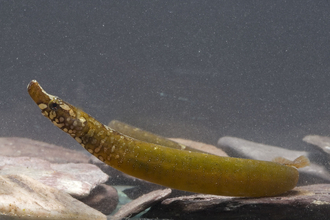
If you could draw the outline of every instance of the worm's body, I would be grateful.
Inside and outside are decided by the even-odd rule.
[[[298,180],[299,174],[295,167],[288,166],[273,162],[259,161],[255,160],[223,157],[191,151],[176,149],[138,140],[118,132],[102,124],[88,114],[56,97],[46,93],[34,79],[28,86],[28,91],[30,95],[42,111],[42,114],[51,120],[53,124],[71,136],[89,152],[105,163],[127,174],[155,183],[176,189],[200,193],[230,196],[242,196],[251,197],[274,196],[285,192],[295,187]]]

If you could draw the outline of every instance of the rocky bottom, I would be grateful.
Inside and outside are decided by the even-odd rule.
[[[233,137],[223,137],[219,139],[217,147],[188,140],[176,139],[172,140],[218,155],[226,156],[226,152],[230,156],[263,160],[271,160],[275,157],[280,156],[292,160],[302,155],[308,157],[311,161],[311,166],[299,170],[300,176],[298,187],[280,196],[259,198],[239,198],[196,194],[170,189],[126,175],[106,165],[83,152],[70,150],[57,146],[38,141],[22,138],[0,138],[0,219],[121,219],[125,218],[172,219],[246,219],[326,219],[330,214],[330,190],[329,155],[330,137],[312,136],[306,136],[303,140],[309,144],[306,151],[295,151],[273,146],[261,144]]]

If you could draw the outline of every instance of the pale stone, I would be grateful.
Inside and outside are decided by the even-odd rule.
[[[238,138],[234,137],[230,137],[226,136],[219,139],[218,142],[219,147],[220,147],[231,156],[237,156],[262,160],[270,161],[276,157],[284,157],[290,160],[294,160],[298,157],[303,155],[307,157],[309,156],[309,153],[305,151],[298,151],[290,150],[283,148],[258,143]]]
[[[21,157],[25,156],[30,157],[37,157],[49,161],[53,163],[87,163],[90,157],[81,152],[65,148],[55,145],[47,143],[26,138],[12,137],[0,137],[0,155],[4,156],[17,157]]]
[[[304,141],[308,143],[318,147],[328,155],[330,155],[330,137],[315,135],[308,135],[304,137],[303,140]]]
[[[64,191],[77,198],[82,198],[88,196],[91,190],[98,185],[107,181],[108,176],[100,170],[97,166],[90,164],[85,164],[81,163],[77,164],[72,163],[66,164],[52,164],[47,161],[40,159],[36,158],[22,157],[6,157],[0,156],[0,175],[16,174],[19,175],[21,174],[26,175],[42,183]]]
[[[22,175],[11,175],[1,176],[0,174],[0,219],[39,220],[66,220],[70,219],[89,220],[106,220],[106,216],[81,202],[73,198],[68,194],[64,192],[43,184],[29,177]]]
[[[169,188],[165,188],[167,189],[160,190],[156,190],[142,196],[122,206],[115,215],[111,216],[113,220],[117,220],[135,216],[136,215],[162,200],[166,199],[170,194],[171,193],[171,189]]]

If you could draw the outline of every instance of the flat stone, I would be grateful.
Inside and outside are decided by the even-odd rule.
[[[142,182],[138,185],[130,188],[128,188],[122,191],[129,197],[127,198],[129,198],[133,200],[139,198],[139,197],[148,193],[152,191],[158,190],[162,190],[167,188],[167,187],[160,185],[152,183],[145,181],[146,182]],[[176,191],[175,189],[174,191]]]
[[[293,160],[302,155],[306,156],[306,157],[310,159],[311,153],[306,151],[300,151],[290,150],[274,146],[267,145],[253,142],[238,138],[234,137],[223,137],[218,140],[218,145],[231,156],[235,157],[239,157],[260,160],[271,161],[277,157],[283,157],[290,160]],[[330,174],[325,167],[312,162],[309,166],[299,169],[300,176],[298,185],[302,185],[318,183],[326,183],[330,182]]]
[[[47,143],[26,138],[12,137],[0,137],[0,156],[21,157],[25,156],[30,157],[37,157],[49,161],[53,163],[87,163],[90,157],[81,152],[64,148],[59,146]]]
[[[28,176],[44,184],[64,191],[77,198],[82,198],[88,196],[91,190],[98,185],[107,181],[108,176],[104,173],[95,165],[82,163],[76,164],[72,163],[66,164],[52,164],[48,161],[37,158],[23,157],[8,157],[0,156],[0,175],[7,175],[11,174],[24,175]]]
[[[303,140],[304,141],[308,143],[318,147],[324,152],[328,155],[330,154],[330,137],[315,135],[308,135],[304,137]]]
[[[116,189],[114,187],[103,184],[100,184],[91,191],[90,195],[80,200],[81,201],[91,207],[101,212],[106,215],[108,215],[112,213],[116,208],[118,204],[119,200],[118,194]]]
[[[43,184],[29,177],[22,175],[11,175],[1,176],[0,174],[0,219],[21,220],[66,220],[70,219],[89,220],[106,220],[106,216],[72,197],[68,194],[64,192]]]
[[[243,157],[248,158],[270,161],[276,157],[284,157],[290,160],[293,160],[300,156],[305,155],[303,156],[309,157],[309,152],[303,151],[288,150],[288,149],[262,144],[234,137],[230,137],[226,136],[219,139],[218,142],[218,146],[220,147],[231,156]]]
[[[212,219],[247,219],[252,220],[257,219],[280,220],[284,219],[297,220],[306,219],[313,220],[328,219],[330,214],[330,184],[320,184],[298,187],[281,196],[258,198],[238,198],[221,196],[205,195],[197,195],[173,198],[166,199],[152,207],[149,211],[142,216],[144,218],[158,218],[199,220]]]
[[[168,138],[171,140],[176,142],[190,147],[201,151],[207,152],[207,153],[219,156],[228,157],[227,153],[223,151],[223,150],[212,145],[207,144],[200,142],[198,142],[186,139],[176,138]]]
[[[169,188],[165,188],[167,189],[153,191],[138,198],[129,203],[126,204],[121,207],[116,214],[112,216],[112,220],[120,219],[132,217],[136,215],[150,207],[156,203],[166,198],[170,195],[171,191],[171,189]]]

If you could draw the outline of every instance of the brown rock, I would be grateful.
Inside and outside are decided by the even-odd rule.
[[[115,210],[117,206],[119,201],[118,194],[116,189],[110,186],[103,184],[101,184],[92,190],[89,196],[79,200],[91,207],[101,212],[106,215],[110,214]]]
[[[143,217],[148,218],[160,218],[183,219],[195,220],[216,219],[220,217],[223,219],[247,219],[251,220],[258,219],[263,219],[274,220],[285,219],[296,220],[307,219],[311,220],[328,219],[330,215],[330,184],[319,184],[299,187],[281,196],[258,198],[240,198],[206,195],[196,195],[166,199],[151,208]]]
[[[126,204],[121,207],[116,214],[112,216],[113,220],[126,218],[136,216],[134,215],[138,214],[156,203],[168,197],[171,192],[171,191],[170,187],[166,189],[153,191],[138,198],[129,203]]]
[[[50,144],[43,142],[25,138],[11,137],[2,137],[0,140],[0,155],[4,156],[17,157],[27,156],[28,157],[36,157],[41,158],[53,163],[87,163],[90,157],[84,154],[84,153],[72,150],[67,149],[56,145]]]

